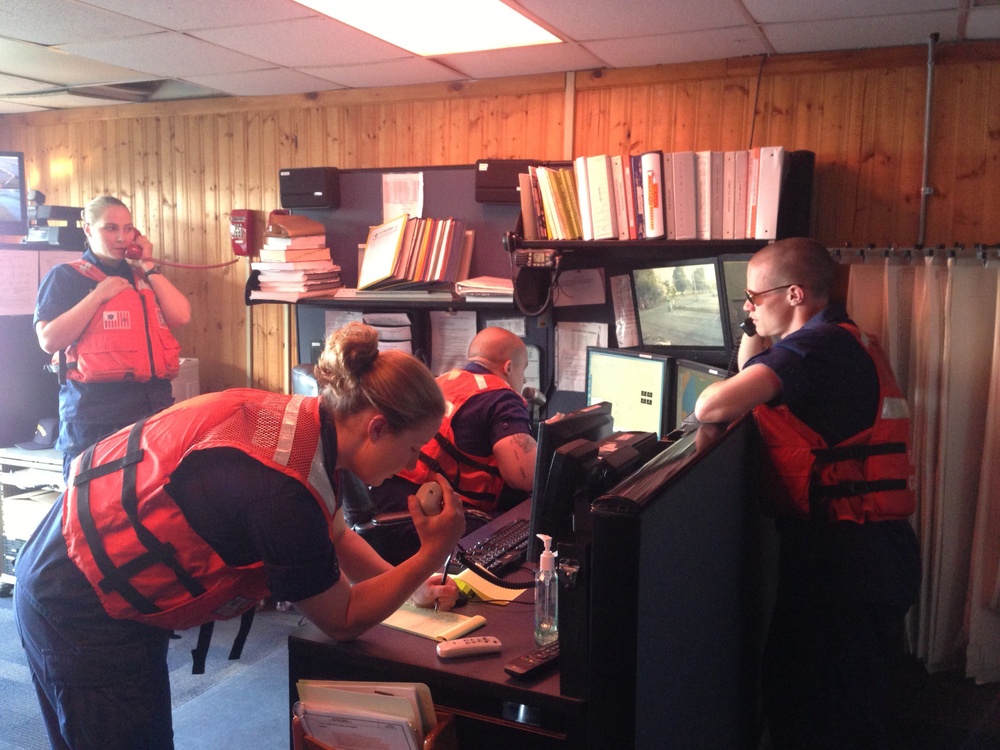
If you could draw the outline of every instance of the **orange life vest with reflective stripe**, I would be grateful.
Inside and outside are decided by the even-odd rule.
[[[337,507],[334,490],[323,463],[318,398],[274,394],[250,389],[235,389],[192,398],[121,430],[96,444],[74,461],[63,510],[63,531],[70,557],[88,579],[110,616],[180,631],[213,620],[230,618],[250,609],[268,594],[261,562],[238,568],[231,567],[193,530],[165,488],[172,472],[190,452],[212,447],[233,447],[301,482],[319,504],[330,524]]]
[[[136,288],[125,290],[101,305],[79,338],[64,351],[53,355],[52,370],[65,371],[65,377],[82,382],[149,381],[152,377],[172,379],[178,375],[180,364],[180,345],[172,334],[157,303],[155,294],[140,270],[132,268]],[[83,259],[68,264],[84,276],[98,282],[108,277],[99,268]]]
[[[830,521],[848,521],[857,522],[905,519],[915,511],[915,469],[911,458],[909,410],[885,356],[873,338],[851,324],[838,324],[853,334],[875,363],[880,389],[877,415],[873,426],[831,448],[815,431],[792,414],[786,405],[775,407],[760,405],[754,409],[754,417],[767,449],[761,479],[762,501],[765,509],[773,514]]]
[[[417,484],[433,480],[435,473],[441,473],[466,504],[486,512],[495,510],[504,482],[494,455],[476,456],[461,451],[456,445],[452,419],[458,411],[472,396],[496,390],[513,390],[505,380],[493,374],[475,373],[456,368],[436,378],[446,400],[446,412],[439,431],[421,450],[415,469],[402,471],[399,476]]]

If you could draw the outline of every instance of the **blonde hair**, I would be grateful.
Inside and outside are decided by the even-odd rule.
[[[83,221],[89,224],[93,224],[100,220],[104,213],[108,208],[113,206],[125,208],[131,212],[128,206],[121,200],[112,196],[106,195],[102,195],[93,199],[82,209],[81,214]]]
[[[390,430],[399,432],[418,425],[430,419],[442,420],[445,409],[445,402],[439,386],[426,366],[413,356],[397,350],[378,351],[378,331],[362,323],[352,322],[330,334],[314,371],[324,402],[339,417],[351,416],[371,406],[385,416]]]

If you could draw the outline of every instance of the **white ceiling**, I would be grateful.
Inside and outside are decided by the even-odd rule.
[[[156,101],[212,96],[251,96],[451,81],[600,68],[632,67],[744,56],[926,44],[932,32],[943,42],[1000,38],[1000,0],[658,0],[507,0],[565,41],[560,44],[423,59],[288,0],[3,0],[0,4],[0,114],[137,101]]]

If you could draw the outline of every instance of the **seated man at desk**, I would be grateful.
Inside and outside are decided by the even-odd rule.
[[[525,344],[518,336],[504,329],[492,327],[481,330],[471,341],[466,367],[448,372],[436,378],[446,398],[446,413],[438,433],[422,448],[416,468],[396,475],[370,491],[375,514],[406,510],[408,496],[439,472],[446,477],[456,493],[461,496],[466,510],[467,532],[485,523],[512,501],[523,499],[533,485],[536,447],[528,407],[520,392],[524,385],[527,354]],[[388,562],[399,561],[412,555],[420,545],[412,525],[405,524],[392,528],[369,541]],[[355,515],[348,523],[359,520]]]

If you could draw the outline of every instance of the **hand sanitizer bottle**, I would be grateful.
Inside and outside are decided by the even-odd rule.
[[[551,549],[551,537],[543,534],[537,534],[544,544],[544,549],[540,556],[539,569],[535,576],[534,590],[535,594],[534,625],[534,635],[537,644],[541,646],[552,642],[558,639],[558,582],[555,567],[555,554]]]

